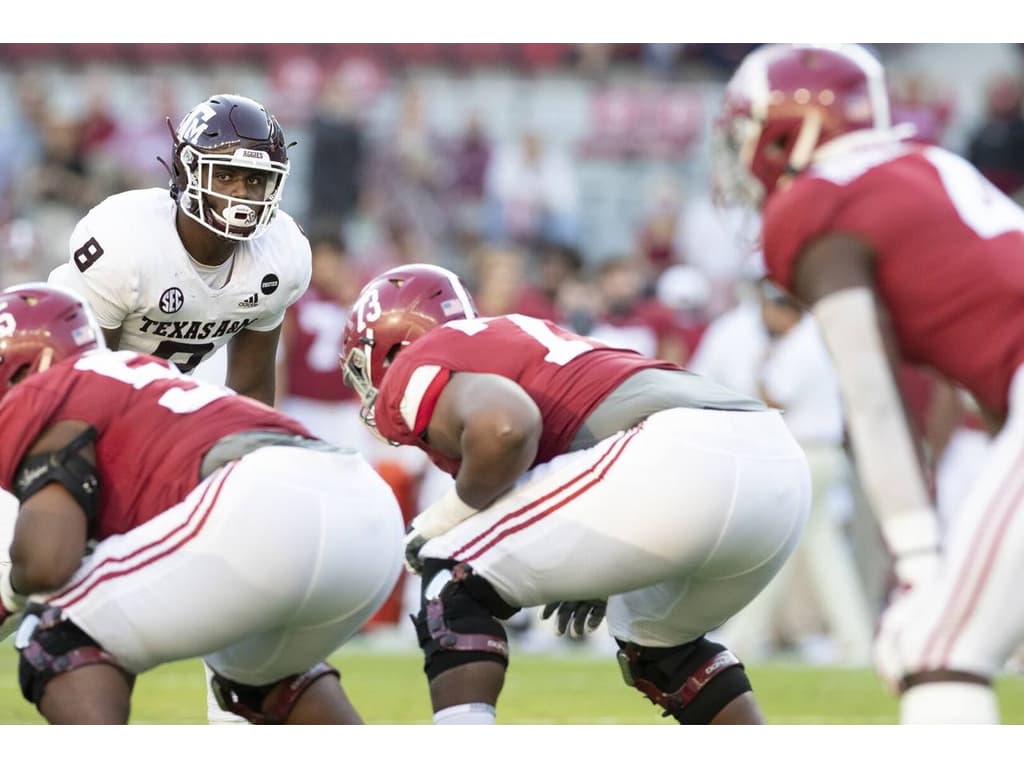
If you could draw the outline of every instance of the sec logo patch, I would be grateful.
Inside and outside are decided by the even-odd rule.
[[[178,312],[182,307],[184,303],[184,296],[182,290],[176,287],[172,287],[165,290],[161,296],[159,302],[159,306],[162,311],[167,314],[172,314]]]

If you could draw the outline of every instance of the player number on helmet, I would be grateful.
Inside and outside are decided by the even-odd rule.
[[[377,289],[369,289],[359,300],[357,308],[357,330],[360,334],[365,331],[368,323],[374,322],[380,318],[382,314],[382,310],[379,297],[379,293]]]

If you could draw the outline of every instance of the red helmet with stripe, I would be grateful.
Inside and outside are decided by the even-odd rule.
[[[759,204],[776,189],[781,179],[799,173],[809,165],[820,148],[838,138],[855,132],[891,129],[889,100],[882,65],[870,51],[859,45],[825,46],[772,44],[756,49],[743,60],[726,87],[723,106],[716,127],[716,182],[721,192],[731,198]]]
[[[101,329],[85,302],[69,291],[43,283],[27,283],[6,288],[0,295],[0,397],[31,375],[45,371],[55,363],[104,345]]]
[[[350,312],[345,331],[342,358],[342,369],[345,382],[357,391],[361,399],[363,420],[372,428],[374,424],[372,408],[387,368],[401,350],[432,329],[451,320],[477,317],[477,312],[470,294],[457,275],[446,269],[428,264],[408,264],[386,271],[365,285]]]

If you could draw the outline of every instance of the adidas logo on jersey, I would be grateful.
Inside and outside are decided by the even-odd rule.
[[[257,293],[254,293],[238,303],[239,308],[253,308],[258,305],[259,297]]]

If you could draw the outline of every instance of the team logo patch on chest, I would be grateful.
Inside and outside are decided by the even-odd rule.
[[[184,296],[182,290],[176,287],[172,287],[165,290],[162,294],[159,301],[159,306],[162,312],[166,314],[172,314],[177,312],[184,306]]]
[[[265,295],[269,295],[273,293],[278,289],[280,282],[278,276],[272,273],[269,273],[264,276],[261,282],[261,292]]]

